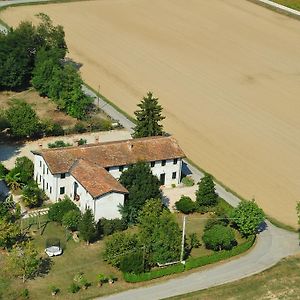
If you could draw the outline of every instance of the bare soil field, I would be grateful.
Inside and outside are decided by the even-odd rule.
[[[84,80],[96,90],[100,84],[100,92],[131,115],[141,98],[149,89],[159,96],[166,118],[164,123],[166,130],[176,136],[185,152],[192,160],[242,196],[255,199],[267,213],[285,223],[296,226],[295,204],[300,198],[300,97],[300,22],[276,13],[247,1],[225,0],[199,1],[195,0],[100,0],[98,1],[40,5],[10,8],[2,12],[0,16],[6,22],[14,26],[24,19],[33,20],[36,13],[45,12],[57,23],[64,25],[71,58],[83,64],[81,70]]]

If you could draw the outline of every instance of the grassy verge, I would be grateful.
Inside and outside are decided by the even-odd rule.
[[[126,117],[127,119],[134,123],[137,121],[130,115],[123,110],[115,104],[110,100],[100,93],[98,92],[90,86],[88,84],[84,83],[84,85],[94,92],[95,94],[101,98],[106,102],[116,109],[116,110]]]
[[[270,0],[273,2],[283,5],[292,9],[299,10],[300,12],[300,0]]]
[[[262,2],[258,0],[246,0],[248,1],[259,5],[263,7],[267,8],[276,12],[293,18],[297,20],[300,20],[300,16],[294,14],[283,10],[272,6]],[[286,0],[278,1],[280,0],[270,0],[272,1],[297,10],[300,8],[296,9],[294,5],[293,7],[287,5],[288,1]],[[300,2],[296,0],[295,0],[294,2]],[[284,3],[286,4],[283,4]]]
[[[300,291],[300,275],[299,277],[300,255],[284,259],[275,266],[259,274],[231,283],[208,289],[170,298],[169,299],[175,300],[190,299],[188,300],[205,299],[207,300],[230,299],[242,300],[247,299],[249,300],[254,299],[299,299]]]

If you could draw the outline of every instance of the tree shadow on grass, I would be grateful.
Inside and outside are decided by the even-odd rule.
[[[46,258],[41,258],[39,270],[39,276],[43,277],[49,273],[53,264],[53,261],[48,257],[44,257]]]

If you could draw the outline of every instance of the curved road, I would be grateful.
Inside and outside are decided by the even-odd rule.
[[[244,278],[260,272],[272,266],[278,262],[283,258],[300,252],[298,234],[289,232],[278,228],[266,221],[266,226],[259,235],[255,246],[245,255],[237,259],[217,265],[205,270],[201,270],[187,275],[183,274],[179,278],[169,280],[161,279],[161,283],[145,287],[130,290],[117,294],[106,297],[100,299],[121,300],[128,300],[135,299],[148,300],[161,299],[212,287]],[[133,123],[107,103],[100,98],[100,107],[115,119],[119,121],[124,127],[129,129],[133,127]],[[241,201],[235,196],[224,189],[221,185],[216,184],[216,189],[219,195],[235,207]],[[12,0],[10,1],[0,1],[0,8],[11,4],[20,3],[28,3],[48,0]],[[197,181],[204,175],[190,165],[185,166],[192,172]],[[85,87],[84,88],[85,92],[95,97],[94,93]],[[4,28],[0,26],[0,30]]]

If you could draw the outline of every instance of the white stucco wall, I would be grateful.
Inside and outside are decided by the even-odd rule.
[[[152,173],[158,177],[160,179],[160,174],[165,174],[165,186],[170,186],[174,183],[176,185],[180,183],[181,175],[182,159],[178,159],[176,164],[174,164],[174,159],[169,159],[171,160],[166,160],[166,162],[165,166],[162,166],[162,161],[155,161],[155,166],[151,168],[151,163],[149,163]],[[111,167],[109,168],[109,172],[114,178],[119,179],[121,175],[122,171],[121,173],[118,166],[116,167]],[[173,172],[176,172],[176,177],[174,180],[172,177]],[[129,166],[123,166],[123,171],[127,170]]]
[[[52,174],[42,156],[38,155],[34,155],[34,179],[38,184],[40,188],[44,190],[49,199],[56,202],[60,198],[62,198],[70,193],[70,175],[67,173],[65,173],[65,178],[61,178],[61,174]],[[60,194],[60,190],[61,186],[65,188],[65,193]]]
[[[112,219],[117,218],[121,218],[121,214],[119,212],[119,204],[124,205],[124,198],[125,198],[124,194],[112,192],[103,195],[95,199],[92,198],[92,197],[80,183],[72,176],[71,177],[70,184],[72,192],[69,195],[72,200],[74,199],[74,183],[76,182],[78,186],[77,189],[77,194],[80,198],[78,201],[74,200],[74,201],[79,207],[83,214],[87,208],[91,209],[97,222],[101,218]]]

